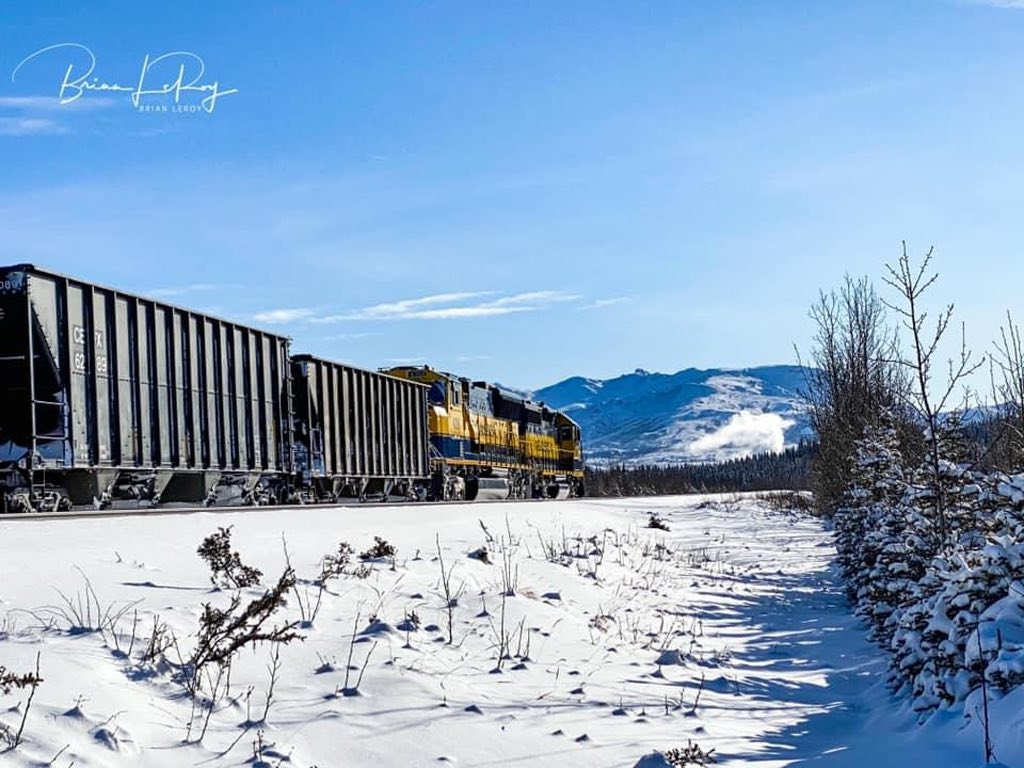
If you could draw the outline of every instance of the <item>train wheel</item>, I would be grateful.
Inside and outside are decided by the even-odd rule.
[[[448,500],[459,501],[463,501],[467,499],[467,485],[465,480],[461,476],[453,475],[448,478],[445,488],[446,492],[444,497]]]

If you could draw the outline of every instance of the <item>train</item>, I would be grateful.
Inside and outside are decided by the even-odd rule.
[[[294,354],[287,336],[67,276],[28,264],[0,267],[0,512],[29,512],[176,505],[216,506],[329,503],[345,500],[416,501],[560,498],[585,495],[581,428],[566,414],[499,386],[423,366],[401,366],[372,371],[306,354]]]

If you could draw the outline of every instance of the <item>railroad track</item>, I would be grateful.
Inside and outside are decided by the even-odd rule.
[[[513,503],[546,503],[566,501],[566,499],[502,499],[504,500],[472,501],[461,500],[439,501],[378,501],[338,503],[274,505],[254,506],[212,506],[208,507],[184,506],[171,507],[167,506],[131,509],[80,510],[0,514],[0,522],[66,519],[78,519],[116,517],[183,515],[203,513],[223,513],[272,511],[287,510],[294,511],[306,509],[362,509],[375,507],[471,505]]]

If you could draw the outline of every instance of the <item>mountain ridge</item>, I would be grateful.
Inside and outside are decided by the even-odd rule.
[[[726,460],[765,451],[779,451],[813,435],[801,393],[808,369],[797,365],[769,365],[743,368],[686,368],[670,374],[640,369],[607,379],[574,376],[530,392],[533,399],[567,412],[582,428],[588,463],[595,465],[619,465],[691,463]]]

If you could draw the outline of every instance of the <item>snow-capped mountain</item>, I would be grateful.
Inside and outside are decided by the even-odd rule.
[[[745,369],[686,369],[673,374],[652,373],[642,370],[607,380],[573,377],[533,392],[533,399],[566,411],[582,426],[588,463],[595,464],[681,463],[726,460],[769,450],[778,451],[812,434],[804,405],[799,396],[806,370],[798,366],[767,366]]]

